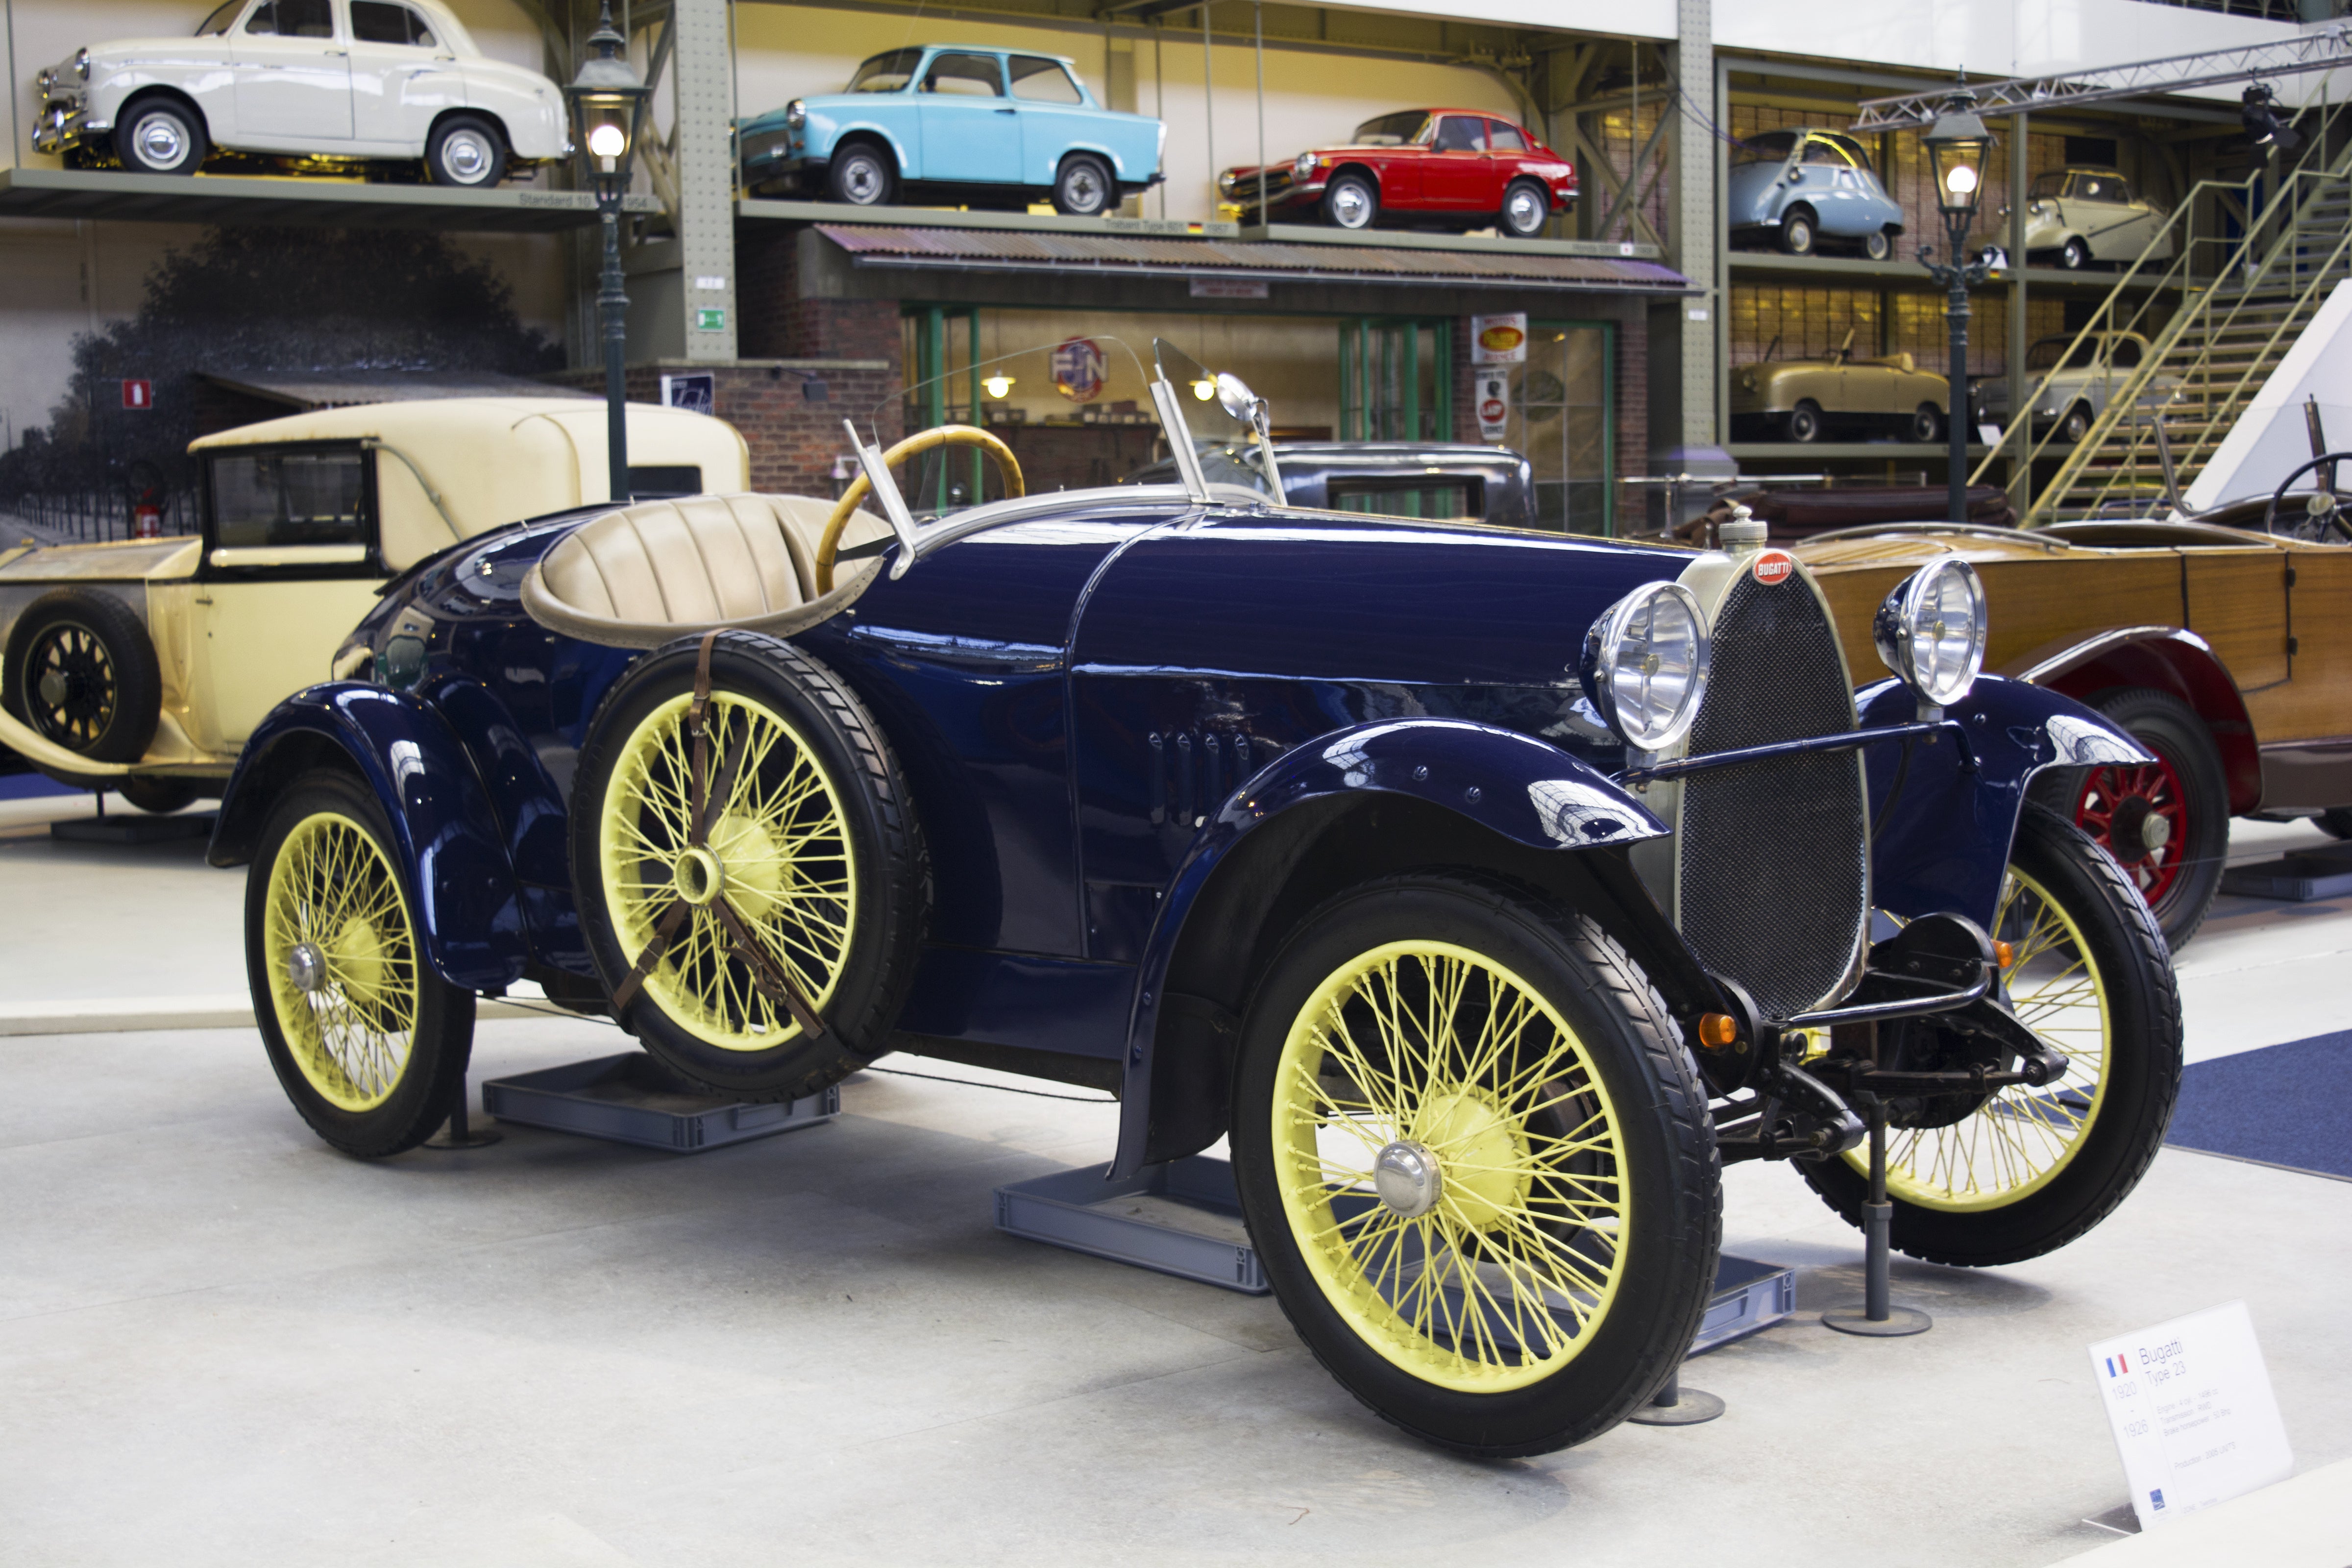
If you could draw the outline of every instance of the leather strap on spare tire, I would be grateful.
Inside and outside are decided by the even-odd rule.
[[[755,1099],[804,1096],[881,1054],[912,972],[929,896],[926,861],[896,763],[874,720],[833,672],[787,642],[741,631],[710,631],[654,650],[631,666],[600,706],[582,753],[572,809],[572,867],[582,931],[612,994],[614,1014],[671,1068],[722,1091]]]

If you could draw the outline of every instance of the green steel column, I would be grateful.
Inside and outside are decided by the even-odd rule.
[[[2014,115],[2009,132],[2010,159],[2010,235],[2011,286],[2008,305],[2007,341],[2010,427],[2003,432],[2006,450],[2010,453],[2007,476],[2010,504],[2021,521],[2030,512],[2032,498],[2032,476],[2027,456],[2031,449],[2031,422],[2025,405],[2032,383],[2023,368],[2029,344],[2025,236],[2027,196],[2030,180],[2027,114]],[[1967,410],[1953,409],[1955,416],[1965,416]]]
[[[1438,369],[1434,396],[1435,439],[1445,443],[1456,439],[1454,421],[1454,363],[1453,351],[1453,319],[1444,317],[1433,324],[1433,353]]]
[[[946,365],[945,310],[940,306],[926,307],[923,325],[925,409],[925,428],[933,428],[945,424]],[[937,465],[935,508],[944,510],[946,500],[946,466],[943,460]]]
[[[1403,373],[1402,378],[1402,422],[1406,441],[1419,441],[1422,437],[1420,414],[1420,333],[1418,321],[1407,321],[1402,327],[1403,345]],[[1409,515],[1419,516],[1420,508],[1417,495],[1409,495],[1406,505]]]
[[[984,428],[981,362],[981,336],[979,313],[976,309],[966,313],[969,325],[968,355],[968,416],[972,426]],[[985,454],[977,447],[971,449],[971,500],[976,506],[982,500]]]

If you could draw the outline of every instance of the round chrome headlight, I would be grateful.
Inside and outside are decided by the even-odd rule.
[[[1980,580],[1969,563],[1956,557],[1944,557],[1927,564],[1890,593],[1874,616],[1873,637],[1885,667],[1908,684],[1924,702],[1939,709],[1965,699],[1981,668],[1988,637],[1985,600]]]
[[[90,69],[90,55],[89,49],[85,47],[78,51],[73,62],[75,72],[79,79],[86,84],[89,79]]]
[[[794,100],[788,102],[784,110],[784,120],[788,127],[799,130],[806,121],[806,111],[804,102],[799,100]]]
[[[1302,182],[1307,180],[1315,172],[1318,161],[1314,153],[1301,153],[1295,162],[1294,170],[1296,179]]]
[[[1596,708],[1631,745],[1644,752],[1661,752],[1682,739],[1695,718],[1707,677],[1710,655],[1709,634],[1697,598],[1678,584],[1659,581],[1636,589],[1603,613],[1587,634],[1580,668],[1588,694]]]

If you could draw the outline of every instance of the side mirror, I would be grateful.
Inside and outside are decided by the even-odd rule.
[[[1232,418],[1246,424],[1255,424],[1255,416],[1260,403],[1255,395],[1239,377],[1230,373],[1218,373],[1214,378],[1216,396],[1221,407]]]

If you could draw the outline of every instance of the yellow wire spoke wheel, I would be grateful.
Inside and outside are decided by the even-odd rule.
[[[1617,1297],[1633,1211],[1622,1168],[1619,1118],[1585,1045],[1557,1009],[1508,967],[1466,948],[1435,941],[1402,941],[1370,948],[1330,973],[1295,1016],[1275,1072],[1271,1135],[1273,1176],[1291,1237],[1324,1295],[1355,1334],[1389,1363],[1416,1378],[1449,1390],[1491,1394],[1525,1387],[1555,1374],[1586,1348]]]
[[[734,1052],[765,1052],[800,1038],[800,1025],[760,988],[719,910],[722,903],[792,977],[822,1017],[848,964],[857,918],[858,868],[842,792],[797,728],[775,710],[747,696],[714,691],[706,713],[708,787],[726,792],[709,809],[710,826],[701,847],[692,843],[693,740],[687,726],[692,697],[681,693],[652,710],[622,742],[597,825],[602,895],[619,945],[633,959],[652,942],[665,916],[681,901],[688,912],[644,985],[646,995],[673,1022],[706,1045]],[[739,756],[732,779],[722,776]]]
[[[420,1002],[417,940],[408,901],[394,868],[369,831],[350,816],[321,811],[305,817],[289,831],[269,870],[262,922],[263,960],[274,1017],[294,1063],[309,1085],[328,1103],[345,1112],[363,1112],[383,1105],[400,1086],[415,1049]]]
[[[2018,1018],[2068,1058],[2069,1068],[2059,1082],[2042,1087],[2014,1085],[1990,1095],[1979,1110],[1948,1127],[1890,1130],[1886,1157],[1889,1196],[1922,1207],[1954,1212],[1996,1209],[2017,1202],[2046,1187],[2081,1152],[2105,1100],[2114,1026],[2106,986],[2084,929],[2042,884],[2012,866],[2003,882],[1994,930],[2013,947],[2013,963],[2004,978],[2007,999]],[[1867,1173],[1866,1149],[1844,1155],[1853,1170]]]

